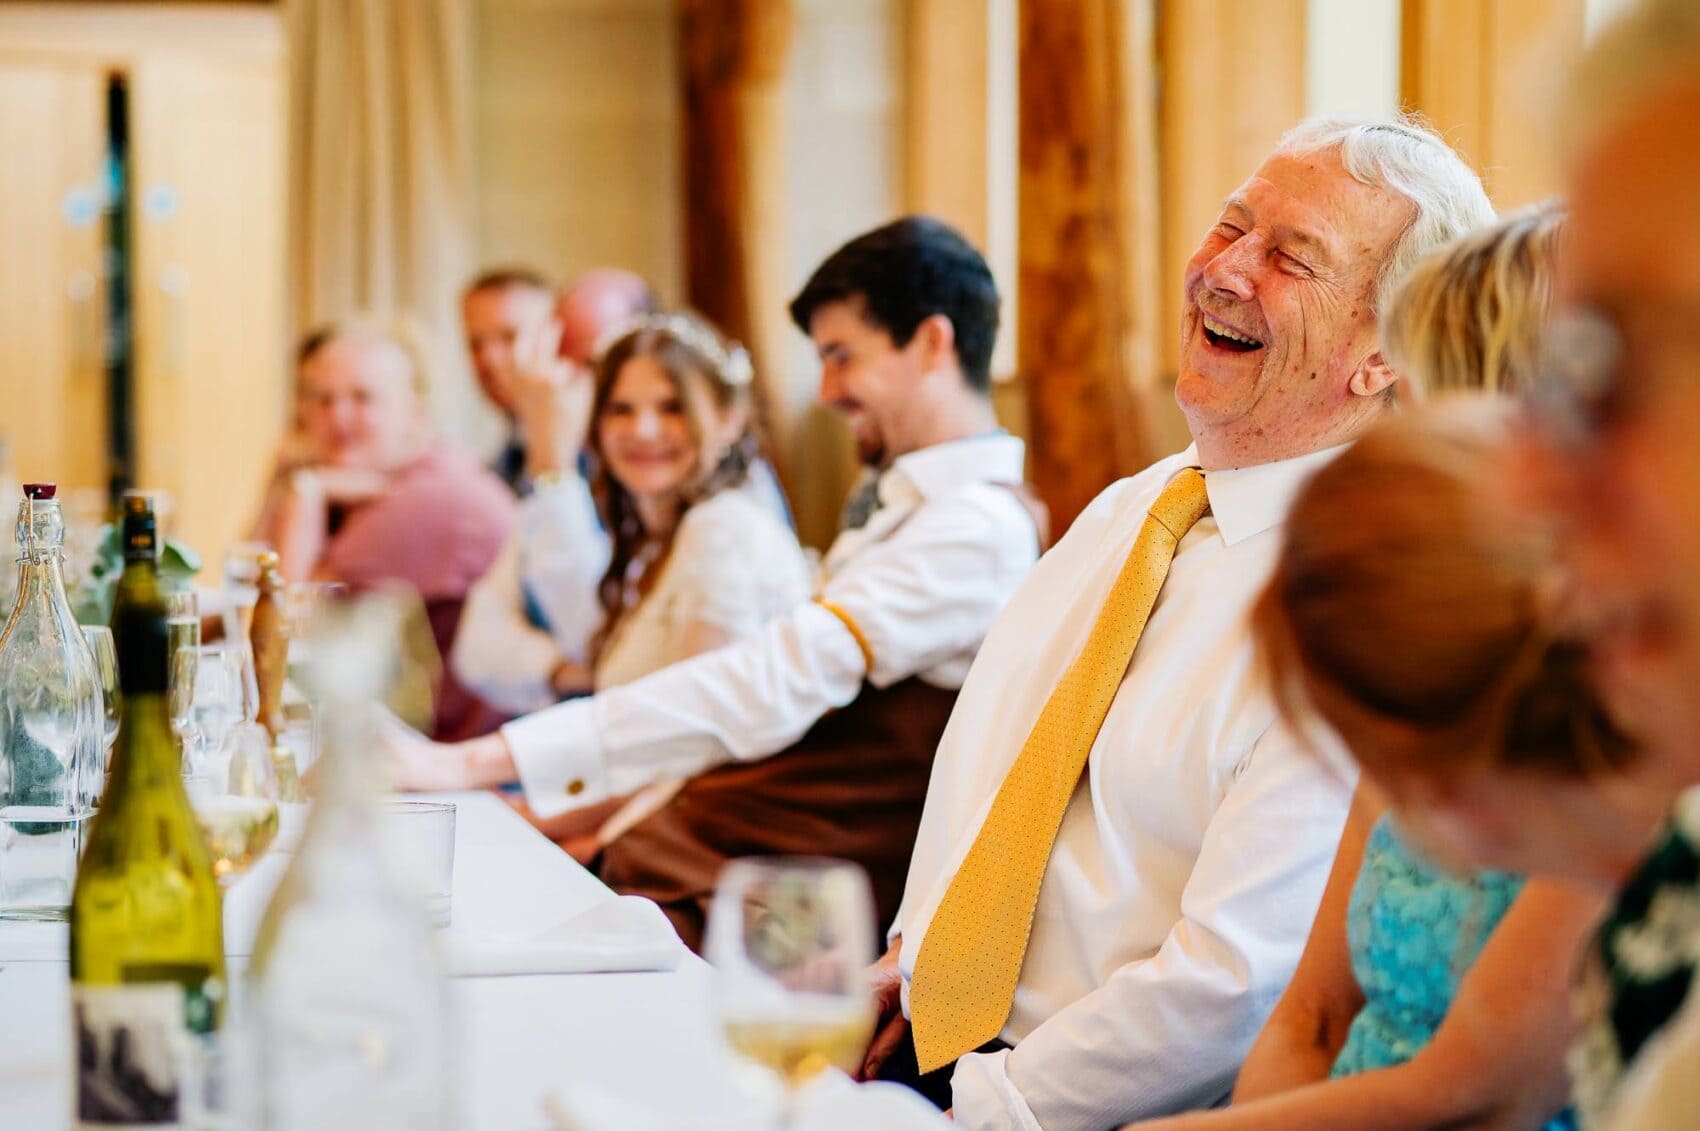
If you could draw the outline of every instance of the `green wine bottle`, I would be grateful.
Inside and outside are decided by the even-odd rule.
[[[221,1022],[225,975],[220,894],[208,852],[180,776],[180,753],[169,723],[167,616],[156,571],[157,541],[150,499],[127,494],[123,513],[125,566],[116,597],[112,625],[125,701],[108,790],[87,836],[70,910],[70,964],[76,1064],[76,1128],[167,1128],[197,1126],[208,1092],[205,1079],[212,1039]]]

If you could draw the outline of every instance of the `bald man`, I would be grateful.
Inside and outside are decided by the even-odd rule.
[[[553,286],[539,273],[522,267],[486,270],[463,291],[462,314],[469,356],[482,393],[510,421],[510,439],[494,462],[494,470],[518,493],[538,476],[558,469],[560,451],[577,451],[589,411],[590,383],[585,377],[598,341],[608,332],[637,315],[655,310],[654,296],[642,277],[618,268],[596,268],[583,273],[557,298]]]

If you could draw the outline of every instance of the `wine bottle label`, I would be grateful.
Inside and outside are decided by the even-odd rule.
[[[190,989],[176,980],[110,985],[72,985],[72,1001],[76,1040],[76,1131],[139,1129],[150,1131],[184,1131],[199,1124],[209,1095],[206,1080],[207,1048],[216,1013],[209,984]]]

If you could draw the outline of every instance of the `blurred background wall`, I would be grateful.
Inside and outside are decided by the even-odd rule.
[[[824,545],[853,470],[843,432],[813,401],[816,365],[782,305],[820,258],[852,234],[906,210],[930,210],[957,224],[987,252],[1009,300],[996,366],[999,413],[1032,441],[1032,473],[1063,524],[1107,481],[1186,441],[1170,396],[1181,265],[1229,191],[1284,129],[1306,113],[1424,112],[1482,168],[1498,204],[1513,207],[1551,191],[1539,109],[1559,63],[1620,0],[289,0],[205,3],[0,3],[0,423],[15,476],[81,487],[90,507],[125,483],[169,491],[177,533],[214,555],[245,528],[287,418],[291,343],[306,324],[356,306],[396,309],[418,320],[433,343],[433,414],[443,430],[487,449],[502,430],[475,393],[461,356],[454,298],[471,271],[498,263],[534,265],[561,282],[589,266],[624,265],[650,279],[665,302],[699,306],[747,340],[759,364],[777,456],[806,540]]]

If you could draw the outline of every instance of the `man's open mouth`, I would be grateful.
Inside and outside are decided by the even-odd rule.
[[[1264,343],[1232,329],[1207,316],[1202,316],[1202,323],[1206,339],[1214,346],[1234,352],[1251,352],[1263,348]]]

